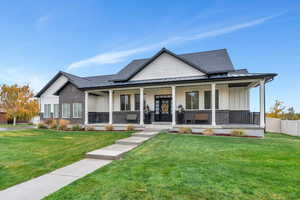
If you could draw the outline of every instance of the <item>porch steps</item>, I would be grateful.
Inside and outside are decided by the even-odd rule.
[[[148,130],[144,130],[146,131],[134,133],[133,136],[142,137],[147,137],[145,138],[152,137],[158,134],[158,132],[156,131]]]
[[[100,159],[105,160],[117,160],[121,158],[124,154],[133,149],[137,147],[157,134],[158,134],[158,132],[154,132],[142,131],[144,132],[139,132],[134,134],[130,137],[118,140],[115,144],[96,150],[89,152],[86,154],[86,158]]]
[[[120,159],[122,155],[138,146],[139,145],[132,145],[125,144],[127,145],[119,144],[114,144],[109,146],[90,152],[86,154],[86,158],[100,159],[107,160],[116,160]]]

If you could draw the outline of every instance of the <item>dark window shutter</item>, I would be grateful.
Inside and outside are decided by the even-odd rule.
[[[219,90],[216,90],[215,101],[216,105],[215,106],[216,109],[219,109]]]
[[[140,94],[135,94],[135,108],[136,112],[138,110],[140,110]]]
[[[204,99],[205,109],[211,109],[211,91],[205,91],[204,94]]]

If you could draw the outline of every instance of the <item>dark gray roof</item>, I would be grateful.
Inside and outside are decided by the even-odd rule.
[[[226,49],[222,49],[209,51],[200,52],[184,54],[179,54],[177,55],[168,50],[164,48],[151,58],[145,59],[134,60],[125,67],[120,71],[119,71],[115,77],[115,80],[119,80],[123,81],[127,80],[143,68],[149,62],[153,60],[161,54],[165,52],[185,61],[188,64],[205,73],[208,74],[223,72],[233,71],[234,69],[233,65],[229,56]]]
[[[235,70],[226,49],[222,49],[210,51],[182,54],[177,55],[164,48],[151,58],[134,60],[116,74],[110,75],[106,75],[85,77],[81,77],[61,71],[35,96],[39,97],[50,85],[54,83],[56,79],[63,75],[68,78],[69,82],[76,86],[77,88],[82,89],[117,87],[132,85],[154,84],[161,83],[192,81],[205,81],[221,79],[234,79],[245,78],[266,77],[271,80],[277,74],[248,73],[247,69]],[[205,75],[201,76],[170,78],[158,79],[135,81],[130,81],[128,80],[163,53],[167,53],[179,59],[189,65],[205,73]]]
[[[159,79],[141,80],[135,81],[117,82],[111,81],[103,82],[100,84],[91,84],[87,86],[82,86],[81,89],[88,89],[101,88],[122,87],[131,86],[142,85],[146,85],[151,84],[149,85],[160,84],[180,83],[191,82],[207,82],[212,81],[229,80],[233,80],[261,78],[266,78],[267,81],[271,80],[273,77],[277,75],[278,74],[270,73],[247,73],[243,74],[239,73],[235,74],[224,73],[222,74],[216,74],[209,76],[195,76],[185,77],[165,78]]]

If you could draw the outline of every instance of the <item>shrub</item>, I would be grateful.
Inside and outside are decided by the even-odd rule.
[[[126,128],[127,131],[131,131],[135,130],[135,126],[133,125],[127,125]]]
[[[179,129],[179,133],[186,134],[192,133],[192,129],[188,127],[180,127]]]
[[[209,136],[214,135],[214,130],[210,128],[206,129],[201,133],[204,135],[205,135]]]
[[[46,124],[44,123],[39,123],[37,127],[40,129],[47,129],[48,128]]]
[[[47,119],[43,121],[45,122],[44,123],[48,126],[49,126],[54,122],[52,121],[56,121],[52,119]]]
[[[59,123],[58,128],[61,130],[65,130],[65,131],[69,130],[68,127],[68,125],[71,123],[67,120],[65,120],[61,119],[60,121],[59,119]]]
[[[113,125],[106,125],[105,128],[106,131],[113,131],[114,129]]]
[[[95,127],[93,126],[86,126],[85,129],[87,131],[95,131]]]
[[[74,125],[72,127],[73,132],[74,131],[78,131],[82,130],[82,127],[78,124]]]
[[[234,129],[236,130],[232,130],[231,133],[232,136],[243,136],[245,134],[243,130],[242,130]]]
[[[53,120],[51,124],[48,126],[52,129],[57,129],[58,128],[58,124],[56,120]]]

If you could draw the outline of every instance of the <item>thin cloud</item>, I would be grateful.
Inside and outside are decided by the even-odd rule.
[[[36,20],[36,27],[39,31],[40,30],[47,25],[48,25],[52,17],[49,15],[45,15],[40,17]]]
[[[184,37],[179,36],[170,38],[164,41],[150,45],[132,49],[120,51],[114,51],[110,52],[102,53],[90,58],[84,59],[83,60],[71,63],[67,68],[68,71],[75,69],[86,67],[94,65],[111,64],[117,63],[123,61],[128,57],[140,53],[145,52],[167,45],[203,39],[212,37],[216,37],[222,35],[233,32],[250,27],[264,23],[274,18],[282,15],[283,13],[279,14],[261,18],[243,23],[225,27],[218,29],[210,31],[200,33]]]

